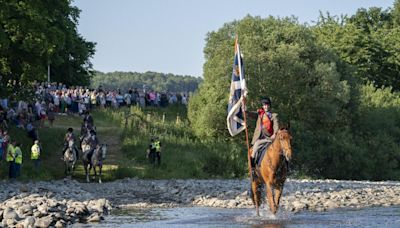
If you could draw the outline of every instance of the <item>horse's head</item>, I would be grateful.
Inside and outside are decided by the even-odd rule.
[[[292,153],[291,142],[292,137],[287,129],[283,128],[284,129],[280,129],[277,134],[278,137],[276,138],[279,140],[283,154],[288,162],[289,161],[290,161],[292,157]]]

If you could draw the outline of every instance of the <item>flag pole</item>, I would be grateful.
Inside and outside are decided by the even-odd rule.
[[[250,162],[251,156],[249,143],[248,130],[247,125],[246,106],[246,98],[243,94],[242,97],[242,109],[244,118],[245,128],[246,140],[247,152],[248,164],[248,168],[250,179],[251,180],[253,179],[251,169],[251,160]],[[241,61],[241,55],[240,48],[238,42],[238,35],[236,35],[236,40],[235,45],[237,46],[238,52],[238,58],[239,74],[241,82],[243,82],[242,70]],[[247,86],[246,89],[247,91]]]

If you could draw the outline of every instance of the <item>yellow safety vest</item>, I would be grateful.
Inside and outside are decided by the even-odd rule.
[[[161,141],[157,141],[153,144],[155,145],[156,152],[160,152],[160,147],[161,149],[160,142]]]
[[[15,155],[15,150],[13,145],[12,144],[8,144],[7,151],[6,161],[9,162],[10,162],[14,161]]]
[[[36,144],[34,144],[31,148],[31,158],[32,160],[36,160],[39,159],[40,153],[40,147]]]
[[[22,164],[22,152],[20,148],[19,147],[15,147],[14,152],[15,150],[14,154],[15,152],[15,163],[18,164]]]

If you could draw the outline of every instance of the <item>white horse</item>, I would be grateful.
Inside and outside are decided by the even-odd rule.
[[[68,143],[68,148],[65,150],[63,158],[65,165],[65,174],[68,175],[72,175],[73,171],[75,167],[76,159],[77,161],[76,155],[74,149],[74,140],[69,140]]]

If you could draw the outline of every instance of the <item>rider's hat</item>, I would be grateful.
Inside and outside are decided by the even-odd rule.
[[[262,105],[266,104],[271,105],[271,99],[268,97],[263,97],[265,98],[261,98],[261,103]]]
[[[34,143],[37,144],[39,143],[39,140],[35,140]]]
[[[74,129],[70,127],[69,129],[68,127],[68,132],[72,132],[73,130]]]

